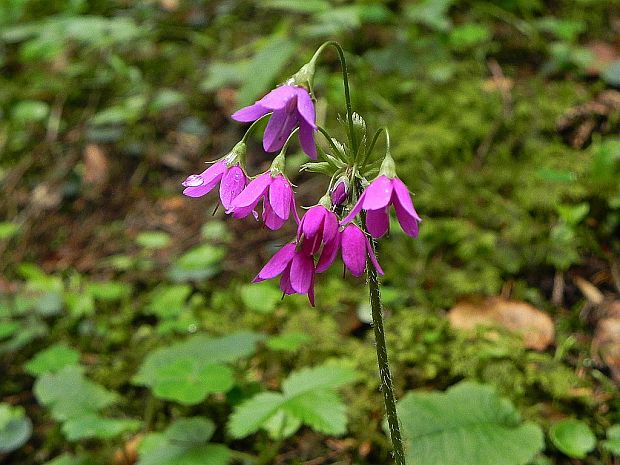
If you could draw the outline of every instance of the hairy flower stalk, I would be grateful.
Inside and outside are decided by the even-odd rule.
[[[389,132],[384,127],[369,137],[365,120],[358,114],[353,112],[348,79],[348,70],[343,49],[338,43],[329,40],[319,48],[308,63],[290,78],[253,104],[234,113],[231,118],[240,122],[253,122],[241,140],[229,154],[218,160],[204,172],[189,176],[183,183],[185,196],[201,197],[220,184],[220,200],[228,214],[237,219],[252,216],[258,220],[257,208],[262,204],[262,223],[270,230],[280,229],[292,215],[297,225],[297,233],[270,258],[252,281],[258,282],[279,277],[279,286],[284,296],[294,294],[306,295],[311,305],[315,305],[315,282],[317,274],[326,272],[340,255],[343,264],[352,276],[358,278],[367,274],[380,380],[396,465],[406,465],[384,332],[379,276],[385,274],[375,255],[375,240],[384,236],[389,232],[391,206],[402,229],[410,237],[417,237],[421,220],[414,207],[408,188],[396,175],[396,164],[390,153]],[[315,121],[313,80],[318,58],[328,46],[334,46],[341,62],[347,127],[347,143],[340,142]],[[299,218],[293,185],[285,173],[287,148],[297,133],[300,147],[312,160],[302,166],[302,170],[323,174],[331,179],[326,193]],[[245,156],[248,138],[264,118],[269,120],[263,133],[263,147],[266,152],[281,151],[273,160],[269,169],[250,178],[246,174]],[[374,156],[374,149],[381,134],[385,134],[386,150],[383,156]],[[325,139],[327,146],[316,145],[315,136],[320,133]]]

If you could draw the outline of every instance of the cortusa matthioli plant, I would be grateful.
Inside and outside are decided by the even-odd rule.
[[[396,465],[405,465],[405,459],[384,335],[381,297],[378,276],[384,274],[375,255],[375,241],[388,233],[390,206],[394,206],[397,219],[405,233],[417,237],[420,219],[414,207],[407,186],[397,177],[394,161],[390,153],[389,131],[381,128],[370,137],[364,119],[352,110],[347,66],[343,50],[337,42],[329,41],[320,46],[311,60],[283,84],[272,90],[255,103],[234,113],[231,118],[242,123],[252,123],[243,137],[228,154],[216,161],[202,173],[190,175],[183,183],[185,196],[201,197],[219,185],[220,200],[227,213],[236,218],[244,218],[251,215],[258,220],[257,206],[262,202],[262,220],[267,228],[277,231],[291,216],[297,224],[297,235],[273,256],[255,277],[254,282],[280,277],[280,288],[285,295],[306,294],[313,306],[316,274],[326,271],[335,261],[339,253],[346,268],[357,278],[367,273],[380,378]],[[336,48],[341,62],[346,106],[347,142],[340,142],[316,122],[315,101],[313,82],[317,60],[328,45]],[[302,150],[312,159],[300,169],[330,176],[329,190],[313,205],[299,218],[293,186],[284,173],[287,149],[297,133]],[[272,162],[269,170],[253,177],[248,176],[245,165],[247,140],[264,119],[268,119],[263,138],[263,149],[268,152],[279,152]],[[383,133],[386,140],[385,153],[375,154],[376,143]],[[319,134],[326,140],[326,150],[316,144],[315,138]]]

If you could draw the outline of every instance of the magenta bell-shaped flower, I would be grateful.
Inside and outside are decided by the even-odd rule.
[[[253,281],[254,283],[274,278],[281,274],[280,284],[280,288],[286,295],[295,294],[307,294],[311,305],[314,306],[314,283],[315,267],[312,255],[307,254],[302,250],[298,250],[296,243],[290,243],[281,248],[267,263],[260,271]]]
[[[301,242],[303,237],[302,248],[306,253],[311,255],[319,251],[321,245],[329,243],[335,239],[338,233],[338,220],[335,214],[324,206],[319,204],[312,207],[304,214],[298,227],[297,237],[297,241]]]
[[[227,156],[212,165],[202,173],[190,175],[182,184],[185,188],[183,194],[190,197],[201,197],[208,193],[220,183],[220,200],[225,209],[229,209],[233,200],[241,193],[248,183],[248,179],[238,162],[229,168]]]
[[[299,126],[299,139],[302,149],[311,159],[315,160],[317,156],[316,145],[314,139],[314,133],[317,129],[315,121],[315,110],[313,102],[308,91],[303,87],[288,85],[283,85],[273,90],[252,105],[239,110],[232,115],[233,119],[240,122],[252,122],[271,112],[272,114],[265,129],[263,141],[263,146],[266,152],[275,152],[280,150],[294,129]]]
[[[260,201],[263,200],[263,220],[266,226],[272,230],[277,230],[286,222],[292,212],[297,223],[299,223],[295,205],[293,190],[290,183],[283,174],[272,175],[271,171],[267,171],[251,181],[243,191],[235,197],[226,213],[232,213],[233,217],[238,218],[244,218],[252,213]]]
[[[421,220],[414,207],[408,190],[405,184],[396,177],[391,178],[386,175],[382,175],[373,180],[370,184],[362,193],[358,201],[346,218],[342,220],[341,224],[348,224],[362,209],[366,211],[366,226],[372,237],[378,238],[384,235],[389,229],[389,217],[388,210],[390,205],[394,205],[398,221],[406,234],[413,237],[417,237]]]
[[[338,234],[334,240],[325,245],[322,252],[315,271],[319,273],[328,269],[334,261],[340,248],[343,262],[348,270],[356,277],[362,276],[366,268],[367,258],[368,256],[379,275],[385,274],[379,264],[371,244],[365,233],[356,225],[351,223],[345,227],[343,231]]]

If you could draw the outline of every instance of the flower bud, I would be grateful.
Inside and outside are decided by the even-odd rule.
[[[335,186],[332,190],[331,194],[331,198],[333,205],[337,206],[343,204],[347,200],[348,194],[348,186],[347,179],[344,177],[338,180]]]

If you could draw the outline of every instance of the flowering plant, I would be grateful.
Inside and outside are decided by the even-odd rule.
[[[389,231],[389,209],[393,204],[399,224],[407,235],[417,237],[420,219],[414,207],[407,187],[396,175],[395,164],[390,152],[390,140],[387,128],[378,129],[370,138],[365,120],[352,110],[345,53],[337,42],[330,41],[323,44],[308,62],[284,84],[271,91],[255,103],[234,113],[232,118],[240,122],[252,122],[242,139],[227,155],[218,160],[202,173],[190,175],[183,183],[185,196],[201,197],[220,185],[220,200],[227,213],[236,218],[245,218],[251,214],[258,220],[257,206],[262,200],[262,221],[270,230],[277,230],[292,216],[297,225],[297,235],[270,259],[254,278],[254,283],[280,276],[280,288],[284,294],[305,294],[314,307],[315,275],[327,270],[340,254],[345,267],[356,277],[367,274],[380,376],[396,464],[404,465],[405,461],[383,329],[383,314],[378,276],[384,274],[375,254],[375,241]],[[318,58],[328,45],[336,48],[341,62],[346,106],[347,141],[343,143],[332,137],[327,130],[317,124],[314,103],[313,79]],[[327,175],[331,179],[326,193],[299,218],[292,185],[284,173],[287,148],[297,132],[301,147],[311,160],[302,166],[303,170]],[[265,118],[269,119],[264,131],[263,147],[266,152],[280,152],[272,161],[270,169],[250,179],[245,171],[246,141]],[[386,149],[383,154],[375,155],[376,142],[383,133],[386,139]],[[320,132],[327,146],[317,145],[315,138]]]

